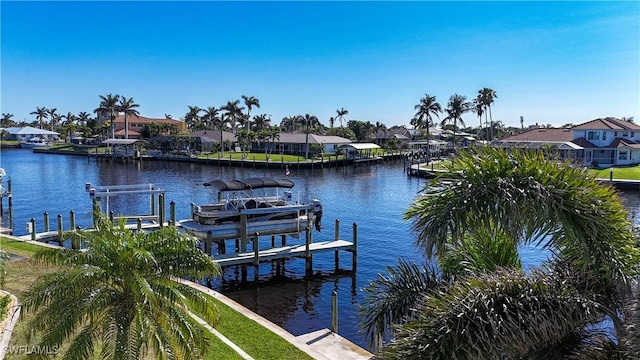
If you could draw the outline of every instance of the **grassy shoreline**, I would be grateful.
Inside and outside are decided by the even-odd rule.
[[[214,299],[221,314],[221,323],[215,328],[221,333],[255,359],[288,359],[311,360],[311,357],[286,340],[218,300]],[[6,263],[7,273],[6,284],[3,290],[9,291],[18,297],[31,286],[38,276],[55,270],[55,268],[45,266],[32,260],[32,256],[41,247],[38,245],[2,237],[0,241],[4,251],[14,256],[14,260]],[[242,359],[242,357],[216,337],[211,336],[211,350],[204,359]],[[35,339],[27,340],[27,333],[26,324],[29,318],[21,314],[21,318],[15,328],[9,346],[16,346],[33,345]],[[27,354],[9,355],[6,358],[15,359],[24,359],[29,358]]]

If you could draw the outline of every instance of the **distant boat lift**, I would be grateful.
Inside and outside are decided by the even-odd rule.
[[[107,215],[112,216],[109,203],[110,197],[123,195],[140,194],[142,195],[149,194],[149,214],[135,215],[119,215],[115,218],[124,219],[128,221],[143,220],[156,223],[160,222],[161,214],[156,213],[156,204],[155,195],[158,194],[158,204],[160,205],[161,199],[164,199],[165,190],[158,188],[153,184],[120,185],[104,186],[98,186],[94,187],[91,183],[85,183],[85,189],[89,194],[92,201],[94,210]],[[104,212],[102,206],[104,200]]]

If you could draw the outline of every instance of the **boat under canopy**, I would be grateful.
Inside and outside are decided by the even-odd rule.
[[[295,185],[292,181],[285,179],[259,178],[247,178],[249,179],[237,180],[215,180],[204,184],[204,186],[213,187],[217,188],[220,191],[232,191],[251,190],[265,188],[291,188]]]

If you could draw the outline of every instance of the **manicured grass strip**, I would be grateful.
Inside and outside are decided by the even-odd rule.
[[[635,166],[623,167],[617,167],[601,169],[588,169],[589,174],[593,175],[597,178],[609,179],[612,171],[613,175],[613,179],[638,180],[640,180],[640,164]]]
[[[250,319],[241,314],[214,298],[221,315],[221,323],[215,328],[255,359],[300,359],[311,360],[312,358],[284,339]],[[32,261],[30,257],[42,246],[6,238],[1,238],[2,248],[8,253],[21,255],[28,258],[22,260],[7,262],[6,267],[7,273],[5,290],[10,292],[19,297],[40,275],[54,271],[56,269]],[[207,341],[213,341],[211,349],[205,359],[242,359],[239,355],[219,339],[212,335]],[[21,315],[22,319],[14,331],[10,344],[15,345],[31,344],[26,339],[26,330],[24,326],[27,320]],[[21,359],[26,357],[16,356],[11,359]]]
[[[295,360],[300,359],[310,360],[314,359],[287,341],[256,322],[248,318],[214,298],[216,302],[221,315],[221,321],[215,328],[254,358],[262,360],[272,359],[276,360],[287,359]]]

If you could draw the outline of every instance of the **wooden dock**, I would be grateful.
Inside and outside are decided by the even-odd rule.
[[[309,248],[304,244],[291,246],[277,247],[257,251],[238,253],[231,253],[211,256],[221,266],[225,266],[249,264],[256,264],[262,262],[266,262],[279,259],[283,259],[293,257],[305,257],[309,254],[313,254],[323,252],[336,251],[340,250],[353,251],[353,243],[345,240],[336,240],[332,241],[324,241],[309,244]]]

